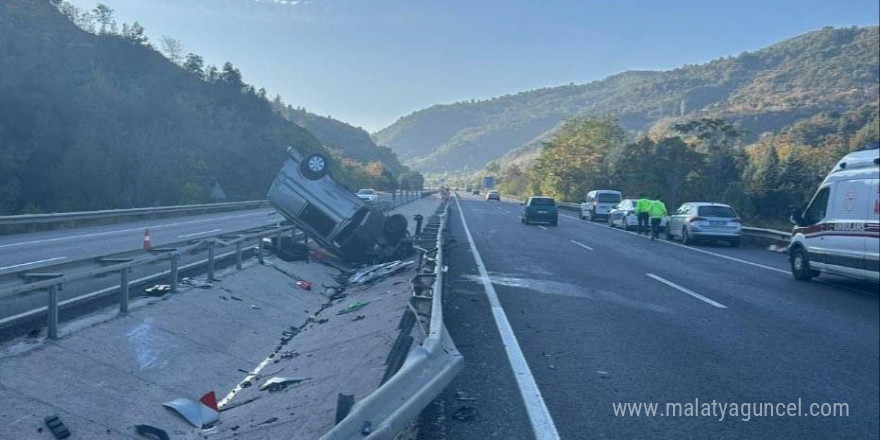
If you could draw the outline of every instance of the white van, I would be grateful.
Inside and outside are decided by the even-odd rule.
[[[880,282],[880,198],[880,149],[870,149],[851,153],[839,161],[823,182],[806,209],[801,213],[796,212],[791,216],[794,226],[789,252],[792,273],[796,279],[807,281],[824,272]]]
[[[584,201],[581,205],[581,209],[580,218],[592,221],[601,219],[607,221],[610,211],[616,207],[622,200],[622,192],[614,190],[593,190],[588,193]]]

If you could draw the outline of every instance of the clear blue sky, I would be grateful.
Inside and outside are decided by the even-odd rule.
[[[621,71],[633,69],[663,70],[752,50],[825,26],[878,25],[878,0],[729,0],[679,1],[637,0],[302,0],[298,2],[278,0],[100,0],[115,9],[118,22],[140,21],[153,41],[165,34],[179,39],[187,49],[218,65],[228,60],[242,70],[245,81],[281,95],[286,102],[375,131],[409,113],[434,104],[485,98],[541,87],[596,80]],[[96,0],[71,0],[76,6],[93,8]]]

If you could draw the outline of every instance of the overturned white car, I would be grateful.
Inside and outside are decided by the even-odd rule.
[[[268,199],[283,216],[300,228],[323,247],[344,259],[353,262],[376,262],[402,258],[412,253],[412,244],[408,234],[406,218],[399,214],[387,216],[380,210],[372,207],[346,188],[333,180],[329,174],[330,161],[322,154],[314,154],[304,157],[293,149],[289,149],[289,157],[275,178],[268,192]]]

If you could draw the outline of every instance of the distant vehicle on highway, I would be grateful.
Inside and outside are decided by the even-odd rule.
[[[691,244],[697,241],[719,241],[726,242],[735,247],[740,245],[742,226],[741,221],[735,212],[729,205],[717,203],[699,202],[690,202],[682,205],[668,218],[665,235],[669,241],[676,237],[680,238],[683,244]]]
[[[880,150],[872,149],[850,153],[838,162],[822,183],[805,211],[792,213],[792,221],[795,225],[789,249],[789,256],[792,274],[796,279],[807,281],[825,272],[873,281],[880,281],[880,188]]]
[[[486,199],[487,201],[492,200],[500,201],[500,195],[499,191],[495,190],[489,190],[486,195]]]
[[[624,199],[608,213],[608,222],[610,227],[619,227],[626,230],[638,228],[638,219],[635,211],[637,200],[635,199]],[[662,218],[660,226],[661,230],[665,229],[667,221],[666,218]]]
[[[580,218],[592,221],[603,220],[607,221],[609,212],[622,201],[622,195],[620,191],[612,190],[593,190],[586,195],[584,203],[581,204],[581,209]]]
[[[474,189],[473,191],[472,189],[472,194],[475,195],[480,195],[480,190],[478,189]]]
[[[370,203],[375,202],[378,198],[378,194],[375,190],[371,189],[360,189],[356,194],[358,198],[366,202]]]
[[[542,223],[546,223],[555,227],[558,223],[558,208],[553,197],[535,196],[529,198],[523,204],[523,210],[521,216],[521,222],[527,225],[537,222]]]

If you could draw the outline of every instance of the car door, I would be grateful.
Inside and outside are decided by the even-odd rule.
[[[871,186],[872,181],[867,179],[855,179],[835,182],[831,197],[833,202],[830,207],[827,222],[827,230],[823,237],[824,245],[826,249],[825,258],[826,263],[837,267],[840,272],[850,273],[852,269],[859,271],[865,270],[866,234],[866,226],[869,203],[873,201]]]
[[[828,213],[828,207],[831,200],[831,188],[834,184],[830,184],[819,189],[802,216],[803,220],[803,226],[798,229],[803,233],[804,239],[804,245],[812,262],[823,264],[827,263],[828,244],[825,236],[828,225],[825,221]]]
[[[865,241],[864,266],[870,277],[875,279],[880,278],[880,244],[880,179],[867,179],[869,202],[865,207],[867,211],[864,237]]]
[[[667,223],[667,228],[672,236],[680,236],[681,230],[684,223],[684,219],[689,211],[689,204],[683,204],[668,218]]]

